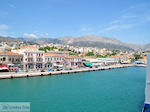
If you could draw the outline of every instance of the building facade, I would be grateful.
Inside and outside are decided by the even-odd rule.
[[[52,68],[63,67],[63,65],[64,57],[60,55],[51,53],[46,53],[45,52],[44,57],[45,68]]]
[[[74,67],[72,68],[77,68],[81,67],[82,63],[82,58],[74,55],[69,55],[71,56],[66,56],[64,60],[64,66],[67,68]]]
[[[24,69],[28,70],[31,69],[37,70],[45,68],[44,67],[44,51],[40,51],[39,52],[38,47],[34,46],[24,46],[20,47],[20,49],[14,50],[12,51],[23,55],[23,61]]]
[[[11,52],[1,52],[0,55],[0,64],[3,65],[3,64],[10,65],[23,65],[23,55],[17,53]]]

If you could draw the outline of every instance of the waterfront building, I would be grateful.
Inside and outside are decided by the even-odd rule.
[[[44,60],[45,68],[52,68],[63,67],[63,63],[64,57],[60,55],[52,53],[45,53],[44,56]]]
[[[97,66],[106,65],[110,65],[117,64],[120,62],[118,61],[113,58],[85,58],[85,61],[93,63],[92,64],[92,66]]]
[[[121,63],[131,63],[131,59],[134,59],[134,56],[132,55],[126,54],[122,54],[124,55],[115,55],[110,57],[113,58],[117,61]]]
[[[29,52],[27,51],[33,52],[34,51],[38,51],[38,47],[29,45],[30,46],[22,46],[18,49],[13,49],[12,52],[15,52],[20,54],[24,54],[24,52]]]
[[[0,52],[6,52],[11,51],[11,47],[7,45],[7,43],[6,42],[2,42],[0,48]]]
[[[50,51],[47,53],[57,54],[63,56],[69,56],[69,52],[67,51]]]
[[[142,56],[142,59],[139,59],[138,61],[144,64],[147,64],[147,56]]]
[[[105,65],[109,65],[118,64],[119,62],[120,61],[113,59],[115,58],[95,58],[99,61],[100,61]]]
[[[82,58],[75,55],[68,55],[70,56],[66,56],[64,62],[64,66],[67,68],[71,68],[72,67],[76,68],[81,67],[82,62]]]
[[[35,69],[33,70],[37,69],[37,70],[45,68],[44,67],[44,51],[39,51],[37,47],[35,46],[24,46],[20,47],[20,49],[14,50],[12,51],[19,53],[19,54],[23,54],[23,61],[24,69],[28,70],[31,69]]]
[[[43,61],[44,57],[44,51],[28,51],[24,52],[24,59],[23,60],[24,64],[24,68],[27,69],[38,69],[36,70],[40,69],[43,69],[44,67],[44,59]]]
[[[11,52],[0,52],[0,65],[7,65],[9,67],[10,71],[13,71],[15,69],[13,68],[10,69],[10,67],[16,67],[17,70],[18,67],[21,68],[23,67],[23,55],[17,53]]]

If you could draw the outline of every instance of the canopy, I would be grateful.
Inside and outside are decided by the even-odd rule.
[[[84,64],[87,66],[92,66],[92,63],[90,62],[85,62]]]

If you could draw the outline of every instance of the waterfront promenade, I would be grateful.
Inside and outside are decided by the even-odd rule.
[[[123,64],[121,65],[116,65],[106,66],[102,66],[98,68],[84,68],[69,70],[56,71],[42,72],[28,72],[14,73],[10,72],[4,73],[0,73],[0,79],[4,79],[15,78],[28,77],[41,76],[48,75],[52,75],[67,74],[72,73],[85,72],[92,71],[105,70],[110,69],[121,68],[126,67],[137,66],[134,64]]]

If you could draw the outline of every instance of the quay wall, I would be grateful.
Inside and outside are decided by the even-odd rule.
[[[119,68],[128,67],[135,66],[135,64],[125,64],[123,65],[116,65],[106,66],[102,66],[98,68],[85,68],[70,70],[56,71],[43,72],[29,73],[31,72],[23,73],[19,73],[13,74],[10,72],[9,71],[7,75],[0,75],[0,79],[4,79],[15,78],[30,77],[40,76],[51,75],[67,74],[72,73],[84,72],[93,71],[101,70],[112,69]]]

